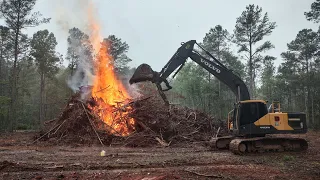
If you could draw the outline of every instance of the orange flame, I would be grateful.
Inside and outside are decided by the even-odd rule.
[[[91,2],[88,10],[90,26],[91,33],[90,40],[93,46],[95,53],[95,66],[96,77],[95,75],[92,91],[92,95],[97,101],[98,105],[92,108],[95,113],[99,115],[99,116],[110,128],[111,133],[115,133],[124,136],[129,135],[131,130],[133,129],[134,119],[125,117],[127,113],[128,107],[123,107],[131,97],[126,90],[123,85],[117,78],[114,72],[113,59],[109,53],[108,48],[109,44],[105,43],[101,43],[102,38],[100,30],[100,25],[96,19],[93,14],[93,6]]]

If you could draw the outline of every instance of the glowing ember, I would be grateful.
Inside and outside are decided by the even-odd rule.
[[[92,92],[92,96],[97,100],[97,105],[91,108],[107,125],[111,127],[111,132],[114,133],[120,134],[123,136],[129,135],[133,129],[134,125],[134,119],[130,118],[124,118],[127,113],[128,107],[124,107],[130,97],[126,90],[122,84],[117,78],[114,72],[113,62],[112,64],[113,59],[108,52],[108,44],[104,43],[101,43],[102,38],[100,30],[100,25],[97,20],[93,15],[93,9],[92,3],[88,11],[90,23],[90,27],[91,33],[90,40],[92,44],[95,51],[96,56],[95,63],[95,69],[96,75],[94,80]]]

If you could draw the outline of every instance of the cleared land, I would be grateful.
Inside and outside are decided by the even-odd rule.
[[[300,135],[300,137],[305,137],[309,142],[309,148],[307,152],[299,153],[277,153],[255,154],[242,156],[238,156],[226,151],[211,151],[199,144],[194,143],[185,147],[163,147],[141,148],[113,147],[106,147],[94,146],[88,147],[80,146],[76,147],[58,146],[50,146],[42,144],[31,144],[36,133],[25,133],[1,134],[0,141],[0,179],[104,179],[141,180],[180,179],[318,179],[320,176],[320,133],[312,131],[305,135]],[[101,158],[100,154],[101,149],[106,151],[106,156]]]

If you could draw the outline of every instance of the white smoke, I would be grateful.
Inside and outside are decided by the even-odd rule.
[[[130,96],[131,97],[135,99],[135,98],[139,98],[143,96],[143,95],[140,88],[139,88],[137,84],[131,84],[130,86],[129,80],[131,77],[133,73],[131,72],[127,72],[127,74],[123,76],[123,78],[121,80],[122,84],[123,84],[127,91]]]
[[[69,30],[75,27],[79,29],[86,34],[90,36],[93,33],[90,27],[90,20],[88,16],[88,8],[93,9],[93,4],[92,0],[57,0],[53,1],[49,1],[50,5],[55,9],[52,20],[59,28],[59,35],[65,37],[69,37]],[[79,87],[83,86],[92,85],[94,77],[93,72],[93,64],[92,57],[88,56],[86,52],[86,46],[80,45],[83,43],[76,39],[69,39],[72,41],[67,45],[74,50],[75,54],[78,58],[77,67],[75,72],[73,72],[73,75],[67,79],[67,84],[74,92],[79,90]],[[92,11],[91,13],[96,13],[96,11]],[[96,17],[95,14],[90,15]]]
[[[80,89],[79,88],[79,87],[84,86],[93,85],[94,76],[93,71],[93,64],[92,57],[85,52],[87,51],[85,47],[86,46],[79,46],[80,42],[77,42],[80,40],[75,40],[73,39],[69,45],[75,50],[75,56],[76,54],[79,58],[76,66],[77,66],[76,70],[73,74],[67,81],[68,86],[75,92]]]
[[[49,5],[54,9],[52,21],[58,26],[60,31],[58,32],[67,37],[69,29],[76,27],[80,29],[87,34],[90,34],[89,22],[90,23],[88,15],[88,7],[93,5],[91,0],[56,0],[52,1],[48,1]]]
[[[97,29],[93,29],[91,22],[93,17],[97,22],[99,19],[97,15],[98,11],[94,5],[93,0],[56,0],[51,2],[52,6],[56,11],[54,11],[53,20],[59,28],[60,34],[66,37],[69,35],[69,30],[74,27],[78,28],[83,32],[88,35],[97,35]],[[73,74],[67,81],[68,86],[74,91],[78,91],[80,86],[88,86],[93,85],[94,76],[93,71],[93,61],[92,57],[88,57],[86,50],[86,46],[79,46],[80,42],[77,40],[71,40],[71,44],[68,45],[74,49],[77,56],[79,57],[76,71]],[[135,85],[129,85],[129,79],[133,72],[128,72],[127,76],[120,78],[120,79],[125,87],[128,91],[129,95],[134,98],[140,97],[139,88]],[[89,15],[88,12],[89,8],[90,10]]]

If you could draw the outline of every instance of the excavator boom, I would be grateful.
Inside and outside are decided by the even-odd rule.
[[[182,69],[188,58],[192,59],[195,62],[208,71],[218,79],[222,82],[228,86],[235,95],[238,101],[250,100],[249,92],[247,87],[240,77],[234,73],[226,67],[218,60],[203,48],[194,40],[191,40],[182,44],[182,45],[171,58],[168,62],[162,69],[159,73],[152,70],[150,66],[146,64],[143,64],[139,67],[137,69],[135,73],[129,81],[131,84],[143,81],[151,81],[159,84],[165,82],[168,88],[171,89],[171,87],[167,81],[167,78],[175,71],[176,71],[172,78],[174,78],[178,72]],[[194,45],[198,45],[211,59],[206,58],[196,51],[194,49]]]

